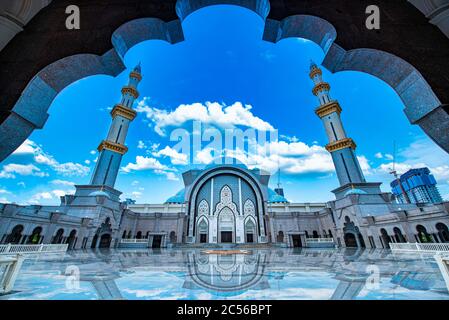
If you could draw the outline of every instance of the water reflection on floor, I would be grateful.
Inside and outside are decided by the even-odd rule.
[[[28,259],[23,266],[12,294],[0,297],[0,299],[219,299],[449,299],[449,294],[435,261],[431,255],[424,256],[405,254],[393,254],[388,250],[373,250],[357,251],[345,249],[332,250],[306,249],[298,250],[277,248],[265,250],[249,250],[243,254],[224,255],[208,254],[198,249],[170,249],[159,251],[148,250],[134,251],[119,250],[70,252],[64,255],[42,256]]]

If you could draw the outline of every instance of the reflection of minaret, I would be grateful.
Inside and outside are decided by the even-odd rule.
[[[104,279],[97,279],[89,280],[92,284],[98,296],[98,299],[105,300],[122,300],[123,298],[115,282],[115,278],[110,279],[106,278]]]
[[[327,151],[331,153],[339,181],[341,186],[348,184],[365,183],[365,179],[358,161],[355,155],[356,144],[352,139],[347,137],[340,116],[342,110],[338,102],[330,98],[330,85],[322,80],[322,71],[313,61],[310,68],[310,77],[313,81],[315,85],[313,89],[313,94],[318,97],[320,105],[315,111],[323,122],[328,137],[329,143],[326,147]]]
[[[120,103],[115,106],[111,112],[112,118],[112,123],[107,138],[101,142],[98,148],[100,153],[90,185],[114,187],[119,169],[122,157],[128,149],[125,145],[125,141],[129,126],[136,116],[136,112],[132,108],[134,102],[139,96],[137,89],[139,83],[142,79],[140,63],[130,74],[128,85],[122,88],[122,99]]]
[[[331,298],[331,300],[352,300],[356,298],[360,292],[364,287],[366,283],[366,277],[349,277],[344,275],[336,277],[340,281]]]
[[[281,179],[281,171],[279,163],[278,164],[278,181],[277,186],[274,191],[279,195],[283,197],[284,197],[284,189],[282,188]]]

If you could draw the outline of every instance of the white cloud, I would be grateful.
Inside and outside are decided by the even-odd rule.
[[[0,197],[0,203],[5,204],[10,204],[11,203],[8,199],[4,197]]]
[[[86,160],[83,162],[87,165],[90,165],[91,163],[91,161],[90,160]]]
[[[168,146],[165,147],[165,148],[157,152],[153,152],[153,156],[157,157],[161,157],[161,156],[170,158],[173,165],[187,165],[188,163],[188,158],[186,154],[182,154]]]
[[[42,172],[39,168],[32,164],[25,165],[12,163],[7,165],[3,166],[3,170],[0,173],[0,178],[16,178],[15,174],[21,175],[24,176],[31,176],[29,175],[41,177],[48,176],[48,174],[44,172]]]
[[[139,184],[140,182],[136,180],[135,180],[130,184],[133,186],[135,186]]]
[[[36,143],[28,139],[20,146],[20,147],[13,152],[13,155],[30,154],[34,154],[39,147],[38,147]]]
[[[236,126],[242,126],[264,131],[273,131],[274,129],[270,124],[255,116],[251,113],[252,106],[248,105],[243,106],[241,102],[237,102],[230,106],[223,105],[215,102],[215,103],[208,102],[204,104],[199,103],[195,103],[188,105],[180,105],[175,110],[170,112],[151,107],[146,104],[148,99],[143,99],[136,108],[137,112],[145,113],[148,119],[153,122],[155,131],[161,136],[165,136],[165,128],[172,126],[180,126],[189,121],[195,120],[200,121],[204,124],[216,125],[221,128],[232,128]]]
[[[93,155],[97,154],[97,151],[96,150],[92,150],[91,149],[90,154]]]
[[[166,166],[160,163],[157,159],[148,157],[138,156],[136,158],[136,162],[134,163],[129,163],[124,167],[122,167],[122,170],[127,173],[134,171],[155,170],[168,170],[170,169]]]
[[[55,180],[51,181],[51,183],[57,185],[70,186],[74,186],[75,184],[75,183],[70,181],[60,180],[56,179],[58,180]]]
[[[146,149],[147,147],[145,143],[141,140],[137,142],[139,143],[138,144],[137,148],[140,149]]]
[[[142,192],[135,191],[131,193],[133,197],[138,199],[139,198],[142,196]]]
[[[161,175],[165,175],[166,179],[172,181],[179,181],[179,179],[174,172],[168,171],[159,170],[155,170],[155,173]]]
[[[44,152],[42,148],[38,146],[35,142],[27,139],[13,154],[34,154],[34,161],[39,164],[50,166],[56,172],[65,176],[85,176],[90,172],[89,168],[77,163],[70,162],[66,163],[61,163],[57,161],[54,157]],[[8,177],[8,171],[4,173],[0,173],[0,177]],[[36,170],[40,172],[40,169]],[[11,174],[9,176],[11,179]]]
[[[53,199],[53,195],[49,192],[40,192],[42,193],[38,193],[34,194],[28,202],[32,204],[39,204],[40,200],[49,200]]]
[[[383,154],[380,152],[379,152],[375,154],[375,158],[380,159],[381,159],[383,158]]]
[[[59,174],[66,176],[84,176],[88,175],[90,171],[90,168],[78,163],[69,162],[65,163],[60,163],[53,158],[53,157],[42,152],[41,153],[36,154],[34,158],[37,163],[47,165],[51,167],[55,171]]]
[[[357,156],[357,158],[359,162],[360,166],[362,170],[365,175],[368,175],[372,173],[371,171],[371,167],[369,163],[369,161],[366,157],[362,155],[363,156]]]
[[[12,192],[10,192],[5,189],[0,189],[0,194],[9,194]]]
[[[66,191],[60,190],[53,190],[52,192],[55,196],[60,197],[64,196],[65,194],[66,196]]]

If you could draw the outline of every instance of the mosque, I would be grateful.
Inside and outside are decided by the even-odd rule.
[[[77,185],[75,195],[64,195],[59,206],[0,204],[0,244],[16,244],[67,243],[71,250],[91,248],[114,248],[132,244],[132,239],[141,239],[135,243],[154,248],[184,246],[189,247],[227,246],[231,245],[256,246],[307,247],[321,244],[342,247],[388,248],[391,242],[449,242],[449,203],[445,202],[434,204],[397,204],[392,194],[381,192],[380,183],[367,182],[355,154],[356,142],[347,136],[341,119],[342,107],[330,95],[330,84],[323,80],[321,69],[313,62],[309,73],[314,85],[313,93],[318,99],[319,105],[314,112],[322,121],[329,140],[326,148],[331,154],[340,186],[332,191],[336,199],[325,203],[291,203],[285,198],[282,188],[269,189],[270,175],[259,169],[248,169],[245,165],[225,159],[219,164],[210,165],[201,170],[195,169],[183,173],[184,189],[162,204],[132,204],[120,201],[121,192],[114,187],[123,155],[128,151],[125,142],[129,126],[137,114],[132,105],[139,96],[138,85],[142,78],[140,64],[130,73],[129,82],[122,90],[122,99],[111,111],[112,123],[106,139],[98,146],[99,157],[90,182],[86,185]]]

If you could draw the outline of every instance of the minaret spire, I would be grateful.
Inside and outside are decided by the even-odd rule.
[[[326,146],[327,151],[331,153],[338,178],[341,186],[349,184],[354,184],[365,183],[366,181],[355,153],[356,145],[354,141],[346,135],[340,116],[342,109],[337,101],[332,99],[330,95],[330,87],[329,83],[325,82],[322,77],[322,71],[312,60],[310,70],[310,77],[314,83],[313,94],[318,98],[320,106],[315,111],[322,121],[324,125],[329,142]]]
[[[113,188],[115,184],[122,157],[128,150],[125,144],[126,137],[130,123],[134,120],[137,114],[132,108],[135,101],[139,95],[137,89],[139,84],[142,79],[141,70],[140,62],[129,75],[129,81],[127,85],[122,88],[122,98],[119,104],[116,105],[111,112],[112,122],[107,138],[100,143],[98,150],[100,153],[90,184],[98,186],[107,186]]]

